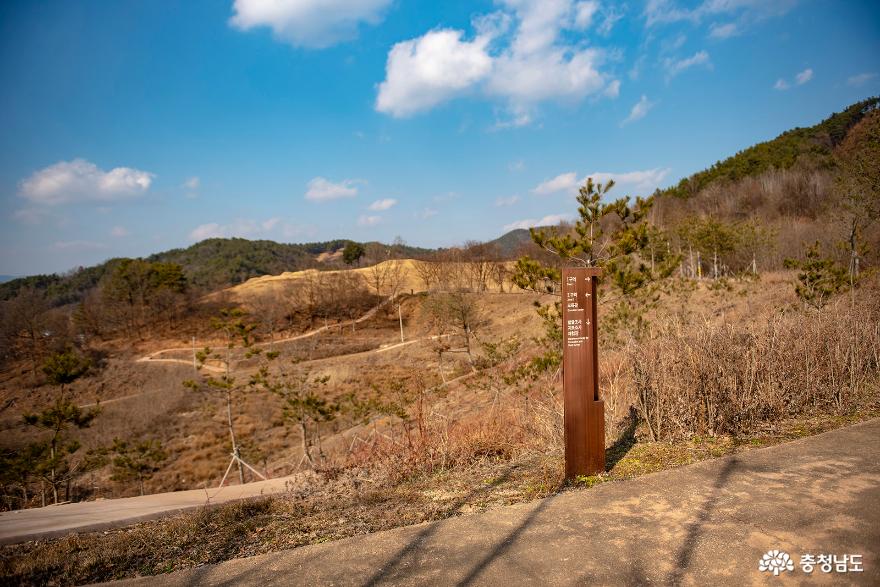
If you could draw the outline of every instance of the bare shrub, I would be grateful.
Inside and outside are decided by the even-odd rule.
[[[668,322],[658,337],[628,348],[635,399],[652,439],[673,439],[696,435],[742,434],[752,432],[764,424],[819,410],[845,413],[856,407],[869,389],[876,384],[880,365],[880,309],[875,301],[852,307],[841,300],[821,313],[781,313],[767,322],[748,326],[729,324],[718,327]]]

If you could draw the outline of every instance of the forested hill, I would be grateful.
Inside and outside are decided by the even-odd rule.
[[[869,112],[880,107],[880,97],[873,97],[857,103],[811,127],[792,129],[767,142],[759,143],[682,180],[675,186],[662,190],[660,194],[682,197],[688,197],[696,194],[711,184],[730,182],[760,174],[771,169],[787,169],[802,161],[812,168],[832,165],[832,150],[843,141],[850,129],[854,126]]]
[[[304,269],[322,265],[317,259],[320,254],[338,251],[351,241],[341,240],[299,244],[288,244],[265,240],[251,240],[240,238],[211,238],[185,248],[180,248],[154,254],[145,259],[151,262],[173,263],[181,266],[189,286],[202,291],[211,291],[239,283],[254,277]],[[65,274],[37,275],[15,279],[0,284],[0,301],[14,298],[22,289],[34,288],[45,293],[52,306],[77,302],[115,268],[121,259],[111,259],[96,266],[80,268]],[[365,250],[382,252],[393,249],[396,256],[414,257],[426,254],[428,250],[401,244],[389,245],[373,242],[364,244]]]

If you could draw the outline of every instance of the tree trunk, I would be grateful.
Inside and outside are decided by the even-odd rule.
[[[304,455],[314,470],[314,462],[309,449],[309,444],[308,440],[306,423],[304,419],[300,419],[299,423],[300,425],[302,448]]]

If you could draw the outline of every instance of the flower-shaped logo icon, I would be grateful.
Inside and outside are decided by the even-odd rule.
[[[772,572],[774,576],[778,576],[782,572],[794,570],[794,565],[789,555],[785,552],[774,549],[764,554],[759,562],[759,571],[766,572]]]

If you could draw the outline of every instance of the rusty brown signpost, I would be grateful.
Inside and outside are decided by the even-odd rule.
[[[599,398],[598,376],[597,304],[596,300],[597,282],[602,269],[592,268],[563,268],[562,279],[563,363],[564,426],[565,440],[565,466],[566,478],[573,479],[581,475],[593,475],[603,472],[605,468],[604,429],[604,402]]]

